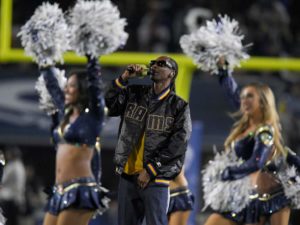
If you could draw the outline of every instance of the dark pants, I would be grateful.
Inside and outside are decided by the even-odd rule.
[[[131,178],[126,176],[126,178],[121,176],[119,181],[118,200],[119,207],[118,208],[118,225],[141,225],[145,216],[146,220],[146,225],[168,225],[167,212],[169,200],[169,190],[168,186],[160,186],[154,183],[150,183],[145,189],[139,189],[133,177]]]

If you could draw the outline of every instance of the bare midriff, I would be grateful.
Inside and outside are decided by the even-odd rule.
[[[267,193],[271,193],[276,192],[276,191],[281,189],[281,187],[282,187],[280,182],[273,174],[269,172],[257,171],[253,177],[251,173],[251,176],[252,180],[255,188],[256,188],[257,193],[262,194]]]
[[[257,185],[257,180],[259,173],[259,171],[256,171],[250,174],[250,176],[251,182],[253,187],[256,187]]]
[[[92,177],[91,165],[90,165],[93,154],[93,150],[89,147],[85,146],[77,146],[69,144],[59,144],[58,146],[56,158],[56,185],[64,182],[69,181],[75,178],[86,177]]]
[[[181,187],[188,186],[188,183],[184,175],[184,171],[182,170],[178,176],[173,180],[170,183],[170,188],[171,190],[174,189]]]

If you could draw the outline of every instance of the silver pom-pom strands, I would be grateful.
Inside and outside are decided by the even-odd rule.
[[[289,167],[282,167],[277,174],[278,178],[279,178],[284,189],[285,196],[289,199],[291,200],[291,207],[296,209],[300,209],[300,179],[299,172],[297,172],[296,167],[292,166],[287,166]]]
[[[101,205],[102,207],[97,209],[94,215],[96,217],[97,215],[101,215],[109,208],[109,204],[111,200],[111,199],[106,196],[105,196],[103,197],[102,197],[101,201]],[[100,186],[98,187],[100,191],[106,195],[109,193],[109,190],[102,186]]]
[[[203,71],[207,71],[214,74],[218,74],[218,66],[217,64],[221,56],[224,58],[228,64],[229,71],[232,71],[236,66],[240,66],[240,61],[244,60],[249,58],[249,56],[245,51],[245,47],[242,43],[244,36],[239,34],[239,29],[238,22],[233,19],[231,20],[227,15],[223,16],[223,17],[219,15],[218,21],[214,20],[206,22],[206,25],[201,27],[197,30],[188,35],[183,35],[180,40],[180,44],[182,49],[184,53],[192,58],[197,66]]]
[[[0,209],[0,225],[5,225],[6,221],[6,219],[3,215],[3,211],[1,207]]]
[[[112,4],[109,0],[93,1],[87,1],[79,0],[69,14],[69,20],[71,28],[71,41],[72,49],[80,55],[90,55],[93,57],[98,57],[102,55],[111,53],[115,51],[120,47],[124,46],[128,38],[128,34],[124,30],[126,23],[125,19],[120,18],[120,14],[118,8]]]
[[[226,167],[231,166],[240,165],[242,162],[237,157],[233,151],[226,152],[224,151],[215,155],[214,159],[210,161],[204,170],[202,171],[203,175],[202,183],[203,187],[203,194],[205,205],[203,209],[204,210],[209,206],[214,210],[221,212],[233,212],[237,213],[247,206],[250,201],[249,197],[251,194],[253,189],[251,183],[250,178],[247,176],[241,179],[236,180],[232,181],[221,181],[221,173]]]
[[[57,4],[44,3],[36,9],[33,15],[26,23],[21,29],[18,35],[21,37],[21,41],[27,55],[33,57],[33,60],[41,66],[43,67],[46,66],[53,65],[57,62],[63,62],[63,53],[69,49],[69,39],[68,35],[69,33],[67,24],[62,11]]]
[[[182,49],[185,54],[191,57],[194,61],[196,65],[204,71],[211,71],[216,65],[217,58],[218,56],[215,51],[213,51],[216,47],[217,40],[216,39],[217,35],[213,35],[205,28],[207,27],[201,27],[196,31],[194,32],[189,35],[183,35],[180,40],[180,44]]]
[[[49,115],[53,115],[56,111],[57,113],[57,108],[54,103],[52,99],[53,99],[48,91],[46,86],[45,81],[42,75],[40,75],[35,85],[35,89],[36,89],[39,95],[39,108],[46,112]],[[59,70],[58,68],[54,68],[55,71],[54,74],[58,82],[60,88],[63,90],[66,84],[67,80],[65,76],[65,71],[63,70]]]

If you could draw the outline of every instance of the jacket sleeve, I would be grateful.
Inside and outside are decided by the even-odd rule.
[[[184,160],[186,150],[187,150],[188,141],[190,137],[191,133],[191,126],[192,128],[191,122],[189,105],[187,103],[181,110],[176,118],[175,117],[174,126],[171,137],[170,136],[168,147],[160,150],[155,158],[146,164],[146,169],[151,178],[153,178],[162,173],[166,179],[172,179],[179,174],[182,168]]]
[[[120,77],[112,81],[107,90],[105,96],[105,102],[106,106],[108,109],[108,115],[111,116],[121,116],[124,112],[125,110],[128,97],[128,86],[127,88],[128,82],[123,80],[122,81],[121,75]]]
[[[228,74],[228,70],[220,69],[219,72],[219,82],[222,87],[225,91],[226,94],[232,103],[236,110],[238,110],[240,107],[240,90],[234,78]]]
[[[269,126],[262,126],[256,131],[255,138],[254,136],[255,142],[253,152],[250,158],[249,159],[238,166],[232,166],[228,167],[222,172],[221,176],[222,180],[234,180],[242,178],[252,173],[261,169],[265,166],[269,158],[273,151],[273,143],[274,141],[272,128]]]
[[[59,86],[58,82],[55,76],[56,71],[55,68],[56,67],[51,66],[52,67],[49,67],[41,69],[41,74],[43,77],[45,81],[46,85],[46,87],[52,99],[52,100],[57,108],[59,113],[59,117],[63,116],[64,114],[64,95],[63,91]]]
[[[87,70],[88,74],[88,78],[89,106],[90,110],[99,118],[103,120],[104,114],[104,108],[105,106],[103,94],[103,84],[100,71],[100,66],[97,59],[96,58],[92,58],[88,56]]]

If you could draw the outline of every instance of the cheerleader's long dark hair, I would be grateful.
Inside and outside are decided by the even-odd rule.
[[[79,108],[80,112],[82,112],[87,108],[89,107],[89,94],[87,74],[85,71],[73,71],[69,73],[67,77],[69,78],[74,75],[77,77],[77,86],[79,94],[76,106],[77,107]],[[69,119],[71,114],[72,114],[74,105],[69,105],[71,106],[66,106],[65,111],[64,120],[63,118],[62,124],[64,125],[68,123],[69,123]]]

